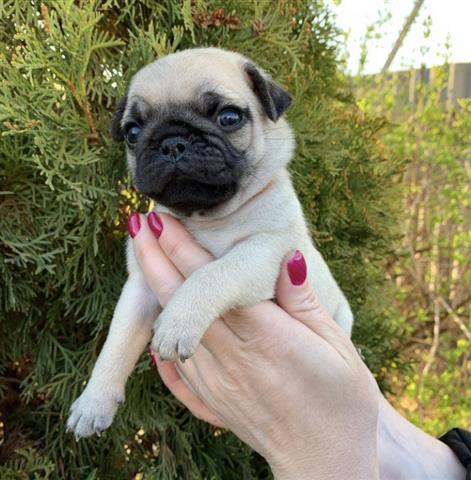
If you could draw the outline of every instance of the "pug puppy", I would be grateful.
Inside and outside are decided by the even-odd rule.
[[[129,166],[136,188],[157,202],[157,212],[169,212],[180,220],[199,243],[217,259],[193,273],[177,291],[164,309],[148,287],[134,255],[132,243],[128,242],[127,259],[129,275],[115,310],[108,336],[84,392],[72,405],[67,425],[77,438],[90,436],[109,427],[120,403],[124,401],[125,384],[138,359],[154,333],[151,347],[163,359],[184,361],[193,355],[203,335],[214,319],[231,309],[273,298],[281,262],[288,253],[296,249],[303,251],[308,267],[309,279],[324,306],[343,329],[350,335],[353,319],[349,305],[320,254],[312,244],[301,208],[286,168],[293,155],[295,144],[292,130],[282,115],[291,104],[291,96],[251,61],[240,54],[213,48],[184,50],[162,58],[142,68],[133,78],[126,95],[119,103],[113,116],[111,133],[114,140],[125,141]]]

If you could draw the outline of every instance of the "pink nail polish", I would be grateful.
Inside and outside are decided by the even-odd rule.
[[[300,286],[305,282],[307,274],[307,268],[304,256],[302,254],[298,249],[292,257],[288,262],[287,266],[288,274],[292,284],[296,286]]]
[[[159,238],[163,230],[163,224],[159,216],[154,212],[150,212],[147,217],[147,221],[149,226],[151,230],[157,238]]]
[[[140,215],[136,212],[133,212],[129,215],[128,220],[128,226],[127,224],[128,231],[131,237],[134,238],[137,234],[139,231],[141,227],[140,219]]]
[[[149,345],[147,349],[149,355],[151,359],[154,366],[157,366],[157,360],[156,356],[153,351],[151,345]]]

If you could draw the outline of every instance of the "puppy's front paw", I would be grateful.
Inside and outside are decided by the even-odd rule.
[[[75,436],[76,440],[96,434],[99,434],[110,426],[119,405],[124,402],[124,393],[119,393],[98,391],[88,386],[77,400],[72,404],[67,423],[67,431],[73,431]]]
[[[195,321],[195,313],[190,319],[187,313],[176,315],[169,309],[162,312],[156,321],[155,332],[152,342],[152,347],[154,352],[158,353],[162,360],[169,360],[176,361],[177,359],[184,361],[192,356],[195,352],[200,342],[203,333]]]

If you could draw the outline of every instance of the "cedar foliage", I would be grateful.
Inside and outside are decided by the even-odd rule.
[[[216,431],[195,419],[173,399],[160,382],[144,355],[128,384],[126,401],[110,430],[101,437],[76,442],[64,431],[67,411],[87,380],[106,333],[125,275],[123,244],[125,219],[130,208],[145,210],[148,204],[131,188],[121,146],[113,145],[108,134],[112,110],[132,76],[144,64],[179,49],[207,45],[237,50],[254,59],[292,92],[295,100],[289,116],[300,142],[291,171],[315,239],[352,304],[357,320],[354,337],[379,380],[398,358],[391,325],[382,265],[395,240],[395,177],[400,168],[398,161],[383,158],[375,135],[384,125],[358,111],[337,70],[336,47],[338,34],[322,1],[280,0],[274,2],[169,0],[163,3],[147,0],[43,1],[5,0],[0,8],[0,160],[0,274],[1,288],[0,359],[0,477],[7,479],[37,478],[62,479],[151,478],[215,479],[270,478],[264,462],[228,432]]]

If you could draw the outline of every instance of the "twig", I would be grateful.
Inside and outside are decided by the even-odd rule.
[[[454,309],[455,310],[456,310],[462,307],[467,304],[467,303],[471,301],[471,295],[470,295],[466,297],[453,307]]]
[[[427,376],[434,361],[438,350],[440,338],[440,310],[437,299],[434,303],[434,317],[433,338],[432,343],[427,360],[422,372],[420,383],[418,390],[418,397],[420,398],[423,388],[426,376]]]
[[[467,339],[471,341],[471,332],[468,328],[463,321],[456,313],[446,301],[443,297],[437,297],[438,301],[440,302],[447,312],[462,331],[465,335]]]
[[[396,55],[402,44],[410,28],[417,16],[421,7],[425,0],[417,0],[414,5],[413,9],[407,18],[405,23],[394,45],[392,50],[389,55],[382,69],[382,73],[385,73],[389,68]]]
[[[90,131],[90,136],[94,139],[99,139],[98,133],[95,124],[92,113],[90,104],[86,95],[86,93],[82,98],[79,94],[76,87],[73,83],[69,83],[69,89],[71,92],[73,97],[84,114]],[[81,84],[83,90],[84,88],[84,80],[81,75]]]

